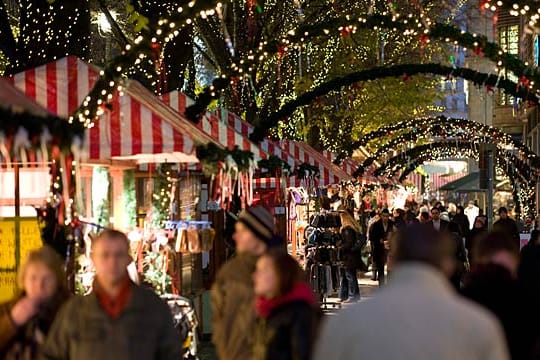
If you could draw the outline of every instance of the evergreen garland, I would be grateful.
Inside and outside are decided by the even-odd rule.
[[[277,156],[271,154],[268,159],[263,159],[259,160],[257,164],[259,169],[263,172],[268,172],[271,174],[276,174],[280,171],[282,175],[288,176],[287,175],[291,174],[291,168],[288,163]]]
[[[427,64],[404,64],[392,66],[388,66],[376,67],[366,70],[359,71],[335,78],[317,86],[285,104],[277,111],[270,114],[265,118],[261,119],[259,127],[255,128],[253,132],[250,136],[250,139],[257,142],[262,140],[270,129],[278,125],[279,120],[290,115],[298,108],[314,101],[319,97],[327,94],[332,91],[351,85],[358,82],[378,79],[388,77],[402,77],[405,75],[410,76],[420,74],[430,74],[457,77],[472,81],[475,85],[494,87],[502,89],[507,93],[519,98],[525,99],[537,104],[538,100],[535,94],[529,91],[528,87],[521,87],[516,83],[507,79],[502,79],[495,75],[488,74],[469,69],[464,68],[444,66],[436,63],[431,63]]]
[[[205,145],[198,145],[196,148],[196,155],[203,166],[203,173],[208,176],[211,176],[217,174],[219,170],[225,163],[228,158],[231,158],[235,163],[239,172],[243,172],[248,171],[253,161],[254,156],[252,152],[247,150],[243,150],[236,146],[231,150],[220,147],[214,143],[209,143]]]
[[[319,168],[310,164],[306,163],[302,163],[295,169],[294,174],[297,176],[301,179],[306,179],[319,176],[320,172]]]
[[[84,128],[82,124],[70,124],[67,120],[51,115],[45,116],[40,116],[25,112],[20,113],[0,107],[0,134],[6,139],[14,138],[22,127],[27,133],[30,146],[29,150],[37,150],[41,149],[41,141],[46,131],[50,136],[47,144],[49,149],[56,146],[64,153],[70,153],[72,145],[78,141],[82,146],[84,135]]]

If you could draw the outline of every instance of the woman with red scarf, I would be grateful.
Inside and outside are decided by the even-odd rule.
[[[296,260],[281,249],[276,249],[268,252],[258,260],[254,277],[254,289],[257,297],[255,306],[258,316],[258,324],[255,336],[254,360],[310,360],[312,353],[312,346],[314,342],[319,316],[319,312],[315,298],[308,284],[303,280],[304,275]]]

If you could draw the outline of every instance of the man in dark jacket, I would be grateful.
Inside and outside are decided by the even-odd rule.
[[[524,297],[516,277],[519,256],[518,249],[513,241],[503,233],[491,233],[477,241],[473,250],[475,264],[466,278],[462,291],[463,295],[490,310],[500,321],[505,333],[512,359],[531,359],[536,332],[532,330],[535,325],[533,320],[538,318],[532,315],[539,313],[533,307],[534,313],[529,312],[528,299]]]
[[[256,328],[256,313],[253,305],[255,299],[252,276],[255,270],[258,258],[270,247],[282,245],[275,234],[276,233],[273,216],[262,206],[256,206],[244,210],[240,215],[235,227],[235,232],[233,236],[236,246],[236,256],[225,264],[219,271],[211,290],[213,330],[213,340],[219,360],[253,360],[254,336]]]
[[[465,238],[467,237],[471,227],[468,218],[464,213],[464,207],[460,205],[456,209],[456,213],[452,221],[458,225],[461,237]]]
[[[369,238],[370,240],[373,257],[376,268],[376,277],[378,280],[381,287],[385,282],[385,268],[387,253],[386,249],[390,235],[394,230],[395,225],[390,219],[390,214],[387,208],[381,212],[381,219],[376,222],[372,225]]]
[[[448,230],[449,222],[445,220],[441,219],[441,212],[439,208],[433,207],[431,211],[432,220],[427,223],[428,226],[432,227],[435,231],[440,232],[445,232]]]
[[[499,207],[499,220],[494,223],[493,228],[494,231],[505,233],[509,237],[514,241],[518,249],[520,248],[520,237],[518,227],[516,221],[508,216],[508,210],[504,207]]]
[[[181,339],[174,327],[171,313],[166,303],[151,291],[141,288],[130,281],[126,268],[131,261],[128,239],[125,234],[114,230],[105,230],[93,240],[91,256],[97,273],[92,292],[89,296],[72,298],[62,309],[53,324],[43,348],[44,359],[65,360],[74,360],[97,359],[103,360],[138,359],[166,359],[175,360],[181,357]]]

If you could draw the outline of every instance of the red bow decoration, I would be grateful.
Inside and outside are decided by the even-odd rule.
[[[482,48],[477,46],[475,46],[473,50],[474,54],[480,57],[484,57],[484,53]]]
[[[277,47],[277,53],[279,58],[283,58],[286,52],[287,47],[282,45],[278,46]]]
[[[152,59],[154,62],[155,70],[158,75],[157,90],[160,94],[166,91],[166,85],[167,81],[165,63],[161,55],[161,45],[156,42],[151,42],[152,54]]]
[[[347,36],[351,34],[352,30],[349,26],[345,26],[347,27],[343,27],[340,32],[340,35],[342,38]]]
[[[422,44],[420,45],[423,47],[427,46],[426,45],[429,41],[429,36],[428,36],[424,34],[420,36],[420,40]]]

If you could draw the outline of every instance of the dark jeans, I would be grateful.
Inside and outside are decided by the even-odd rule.
[[[341,270],[340,295],[340,300],[360,300],[360,292],[357,277],[356,270],[349,270],[343,267]]]
[[[381,286],[385,284],[385,272],[386,256],[386,251],[383,249],[378,249],[378,251],[374,252],[373,256],[374,258],[374,262],[376,269],[376,278],[377,278],[379,282],[379,286]]]

